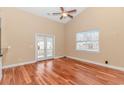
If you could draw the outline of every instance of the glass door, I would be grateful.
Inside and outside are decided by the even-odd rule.
[[[35,45],[37,45],[36,49],[37,47],[36,51],[37,49],[36,53],[37,52],[36,56],[38,61],[43,60],[50,59],[54,57],[54,37],[52,36],[38,35],[37,36],[37,44]]]

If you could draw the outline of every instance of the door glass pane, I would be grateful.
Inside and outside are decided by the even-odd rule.
[[[52,57],[53,55],[52,51],[53,52],[50,48],[50,50],[47,50],[47,57]]]
[[[51,37],[47,37],[47,41],[46,52],[46,56],[48,57],[52,57],[53,55],[53,38]]]
[[[53,47],[53,41],[52,37],[47,37],[47,49],[52,49]]]
[[[37,44],[38,52],[38,58],[44,58],[45,57],[44,53],[45,54],[44,48],[45,50],[45,44],[44,46],[45,42],[44,44],[44,38],[43,37],[39,37],[38,40],[38,44],[37,42],[38,46]]]

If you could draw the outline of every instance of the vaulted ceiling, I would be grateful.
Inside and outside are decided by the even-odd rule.
[[[62,23],[66,23],[70,21],[71,20],[73,20],[71,18],[67,17],[66,17],[61,20],[60,21],[60,16],[62,15],[49,15],[52,13],[56,12],[60,12],[60,7],[20,7],[17,9],[20,9],[27,12],[40,16],[46,17],[46,18]],[[66,11],[74,9],[78,10],[77,11],[76,13],[72,13],[72,14],[74,17],[78,15],[87,8],[83,7],[64,7],[64,8]]]

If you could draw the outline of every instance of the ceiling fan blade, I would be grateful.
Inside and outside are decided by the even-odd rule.
[[[62,13],[51,13],[54,15],[60,15]]]
[[[68,18],[69,16],[72,20],[73,18],[73,16],[69,14],[68,13]]]
[[[78,11],[75,9],[73,10],[67,11],[68,13],[72,13]]]
[[[62,20],[63,16],[62,17],[61,15],[60,20]]]
[[[64,8],[62,7],[60,7],[61,11],[64,12]]]

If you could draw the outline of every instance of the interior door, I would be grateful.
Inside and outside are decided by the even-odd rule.
[[[37,50],[36,48],[37,52],[36,56],[38,61],[43,60],[50,59],[54,57],[54,37],[52,36],[41,35],[37,35],[37,45],[36,43],[37,47],[36,45]]]

